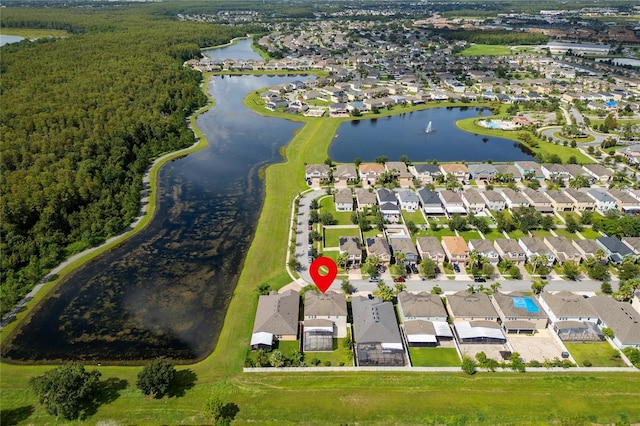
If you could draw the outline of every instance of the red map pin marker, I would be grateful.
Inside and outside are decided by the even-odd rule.
[[[331,285],[337,275],[338,269],[336,263],[331,258],[325,257],[318,257],[310,264],[309,271],[310,275],[318,289],[324,294]],[[320,268],[323,266],[329,270],[325,275],[320,275]]]

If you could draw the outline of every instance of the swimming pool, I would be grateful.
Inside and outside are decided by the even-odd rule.
[[[515,308],[526,309],[530,313],[535,313],[539,312],[539,309],[535,303],[531,298],[527,297],[512,297],[514,306]]]

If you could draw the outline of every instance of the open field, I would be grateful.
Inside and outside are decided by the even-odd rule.
[[[213,392],[220,394],[223,401],[236,404],[239,409],[233,424],[292,424],[317,425],[355,423],[371,425],[404,424],[515,424],[519,425],[557,423],[573,424],[584,421],[596,423],[640,422],[640,404],[631,403],[640,399],[640,374],[600,373],[582,374],[572,373],[528,374],[507,373],[467,375],[463,373],[439,373],[421,374],[398,372],[242,373],[242,366],[249,342],[257,300],[255,288],[260,282],[270,282],[276,289],[288,281],[283,273],[290,223],[291,204],[296,194],[304,189],[304,164],[323,162],[327,155],[327,148],[340,121],[296,118],[306,123],[286,148],[286,162],[269,166],[266,171],[266,198],[254,239],[245,259],[245,265],[227,312],[224,325],[215,350],[208,358],[196,364],[177,367],[181,371],[187,370],[197,378],[174,391],[173,396],[155,400],[146,398],[134,387],[140,367],[99,366],[103,381],[117,379],[119,386],[113,388],[109,398],[89,418],[76,422],[67,422],[48,415],[28,388],[28,379],[47,370],[51,366],[23,366],[2,364],[0,381],[3,424],[80,424],[87,423],[156,425],[161,424],[202,424],[201,407]]]
[[[489,56],[506,55],[510,55],[514,52],[507,46],[497,45],[492,45],[474,44],[460,52],[459,56]]]

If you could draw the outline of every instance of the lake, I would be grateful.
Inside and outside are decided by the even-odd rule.
[[[203,50],[203,54],[211,59],[216,60],[234,59],[235,60],[262,60],[262,57],[252,49],[252,39],[242,39],[237,41],[233,46]]]
[[[121,363],[148,360],[160,356],[186,361],[202,359],[215,348],[225,315],[251,242],[264,200],[264,182],[259,179],[258,169],[266,164],[280,161],[279,148],[288,143],[301,124],[257,115],[244,107],[242,102],[246,94],[261,87],[293,81],[295,77],[244,76],[239,77],[213,77],[209,88],[217,106],[197,118],[197,122],[210,144],[205,149],[173,161],[161,168],[158,180],[158,208],[155,217],[145,229],[115,249],[80,268],[49,295],[29,321],[24,321],[15,338],[2,344],[3,359],[21,362],[74,360],[110,363]]]
[[[435,108],[392,116],[345,122],[340,125],[329,148],[329,156],[336,162],[352,162],[357,156],[363,161],[374,161],[377,156],[386,156],[391,160],[397,160],[405,154],[411,161],[420,162],[435,160],[446,162],[455,161],[480,162],[491,160],[497,162],[508,162],[533,159],[533,154],[518,143],[508,139],[473,134],[459,129],[454,123],[459,120],[477,116],[479,111],[474,108]],[[433,132],[425,133],[430,121]],[[490,111],[486,110],[481,113],[486,116]]]
[[[24,40],[24,37],[9,35],[0,34],[0,46],[7,44],[20,42],[20,41]]]

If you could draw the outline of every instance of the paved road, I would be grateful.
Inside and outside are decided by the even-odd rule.
[[[310,212],[310,205],[312,200],[326,194],[326,190],[314,190],[303,195],[300,200],[296,225],[296,258],[301,266],[299,273],[302,279],[308,283],[313,283],[308,271],[309,264],[308,255],[310,249],[308,241],[311,230],[308,229],[308,223]]]

